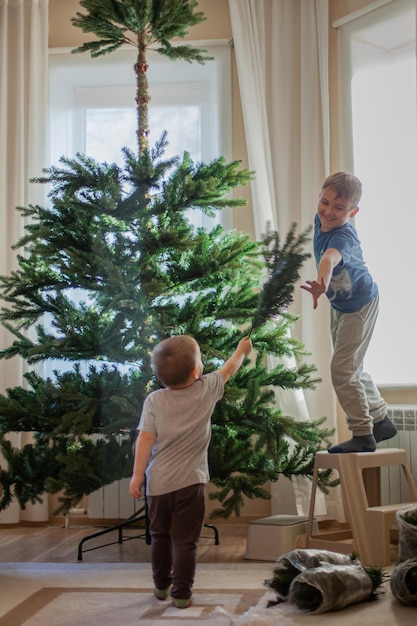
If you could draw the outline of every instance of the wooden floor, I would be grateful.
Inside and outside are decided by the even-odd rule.
[[[60,526],[54,525],[36,526],[10,525],[6,527],[0,526],[0,562],[43,562],[66,563],[78,562],[79,544],[86,537],[94,533],[100,532],[105,528],[96,526]],[[123,538],[130,538],[119,545],[116,531],[82,542],[82,562],[150,562],[150,549],[143,537],[143,530],[139,528],[128,528],[123,530]],[[198,561],[208,563],[234,563],[245,562],[244,556],[246,549],[247,523],[223,523],[215,524],[219,534],[219,545],[215,545],[214,534],[211,528],[204,528],[198,550]],[[95,549],[90,549],[112,542],[116,543]]]

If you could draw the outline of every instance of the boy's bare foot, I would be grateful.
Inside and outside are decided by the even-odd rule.
[[[372,434],[364,436],[354,436],[349,440],[345,442],[335,445],[328,449],[328,453],[341,453],[364,452],[371,452],[375,451],[376,447],[376,441],[373,435]]]

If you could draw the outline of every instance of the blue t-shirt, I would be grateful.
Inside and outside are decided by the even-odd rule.
[[[335,248],[342,254],[342,261],[334,268],[330,284],[326,294],[333,308],[344,313],[356,312],[373,300],[378,295],[378,288],[371,275],[364,261],[361,245],[356,230],[348,221],[342,226],[328,232],[321,232],[320,228],[321,224],[318,216],[316,213],[314,227],[314,237],[313,242],[315,259],[318,266],[322,256],[327,249]]]

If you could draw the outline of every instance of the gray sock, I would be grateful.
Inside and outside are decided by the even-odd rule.
[[[377,443],[386,440],[390,439],[397,434],[397,429],[388,416],[387,414],[384,419],[378,422],[374,423],[373,432],[374,437]]]
[[[361,452],[371,452],[375,451],[376,447],[376,442],[374,437],[371,433],[370,435],[360,436],[354,436],[349,440],[345,442],[335,445],[328,449],[328,453],[338,453]]]

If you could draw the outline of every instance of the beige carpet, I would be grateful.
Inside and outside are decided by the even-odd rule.
[[[275,598],[263,585],[264,580],[271,576],[273,563],[248,562],[241,564],[198,564],[193,596],[193,606],[185,610],[175,609],[169,601],[160,602],[153,597],[150,564],[89,563],[65,564],[37,563],[0,563],[0,626],[137,626],[165,626],[176,622],[189,625],[244,626],[261,626],[322,625],[353,626],[361,622],[371,626],[409,626],[417,621],[417,607],[403,607],[391,596],[388,583],[384,585],[384,593],[375,600],[348,607],[338,612],[315,615],[300,612],[285,603],[267,608],[268,601]]]
[[[192,625],[210,624],[229,625],[231,621],[230,616],[238,616],[257,603],[267,590],[262,583],[270,573],[270,564],[263,563],[236,565],[198,564],[193,594],[193,606],[185,610],[175,609],[169,600],[162,602],[154,598],[150,564],[88,563],[57,564],[45,563],[0,563],[0,626],[126,626],[135,625],[165,626],[175,621]],[[223,613],[219,612],[218,608],[222,607]]]

